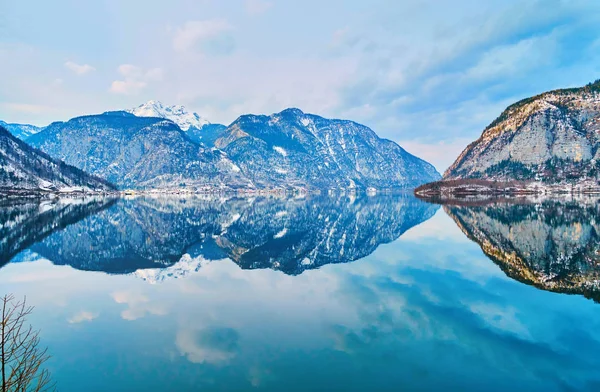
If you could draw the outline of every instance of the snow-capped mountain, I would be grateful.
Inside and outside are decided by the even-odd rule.
[[[261,115],[243,115],[231,124],[215,142],[215,146],[223,150],[258,187],[270,187],[278,184],[282,187],[331,188],[381,189],[392,188],[413,188],[427,182],[438,180],[441,176],[432,165],[412,155],[392,141],[380,138],[368,127],[348,120],[328,119],[293,108],[269,116]]]
[[[54,157],[114,183],[122,188],[150,189],[175,189],[185,188],[191,191],[255,189],[275,190],[292,189],[320,190],[325,189],[409,189],[441,178],[432,165],[410,154],[392,141],[380,138],[368,127],[351,121],[330,119],[304,113],[298,109],[288,109],[270,116],[258,115],[243,115],[228,127],[205,123],[200,130],[196,127],[204,122],[186,123],[188,131],[184,132],[173,120],[162,117],[139,116],[123,111],[78,117],[65,122],[55,122],[27,140],[30,144]],[[163,105],[151,101],[141,113],[165,114],[167,109]]]
[[[122,188],[151,189],[193,188],[232,189],[252,186],[237,167],[221,150],[207,149],[190,140],[174,122],[157,117],[139,117],[126,112],[108,112],[103,114],[78,117],[65,122],[53,123],[41,132],[28,139],[31,144],[50,155],[95,175],[105,178]]]
[[[0,190],[7,192],[41,192],[108,191],[116,189],[110,184],[99,178],[94,177],[73,166],[68,165],[61,161],[54,159],[43,153],[34,149],[8,132],[5,128],[0,126]]]
[[[178,125],[182,130],[186,132],[193,128],[200,130],[206,125],[210,125],[210,122],[194,112],[190,112],[183,106],[179,105],[165,106],[160,101],[151,100],[135,108],[126,111],[140,117],[153,117],[169,119]]]
[[[14,136],[22,140],[24,140],[33,135],[38,133],[44,129],[44,127],[40,127],[28,124],[7,123],[1,120],[0,121],[0,125],[6,129]]]

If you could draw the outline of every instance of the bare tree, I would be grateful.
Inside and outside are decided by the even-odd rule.
[[[49,371],[41,366],[50,358],[46,348],[40,348],[39,331],[34,330],[31,325],[26,324],[26,319],[31,313],[34,308],[26,305],[26,299],[16,301],[13,295],[5,295],[0,300],[2,315],[0,330],[0,350],[1,392],[13,392],[45,391],[54,390]]]

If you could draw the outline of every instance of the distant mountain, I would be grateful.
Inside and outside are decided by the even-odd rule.
[[[27,140],[30,144],[53,156],[93,174],[107,179],[122,188],[150,189],[155,188],[165,189],[176,188],[205,189],[232,189],[253,187],[251,183],[240,173],[240,169],[221,151],[214,149],[207,149],[192,140],[172,121],[154,117],[139,117],[126,112],[108,112],[103,114],[78,117],[65,122],[52,123],[42,131]]]
[[[480,138],[467,147],[443,176],[444,183],[425,187],[418,191],[459,192],[503,192],[508,189],[514,191],[543,192],[547,191],[582,192],[589,190],[600,190],[600,80],[584,87],[551,91],[518,102],[510,106],[493,122],[486,128]]]
[[[14,136],[22,140],[24,140],[33,135],[40,132],[45,127],[38,127],[33,125],[25,124],[7,123],[1,120],[0,121],[0,127],[4,127],[6,129]]]
[[[215,146],[226,152],[230,158],[257,187],[267,187],[279,184],[296,187],[317,188],[412,188],[427,182],[438,180],[440,176],[432,165],[410,154],[392,141],[379,138],[369,127],[347,120],[332,120],[303,112],[298,109],[288,109],[270,116],[260,115],[243,115],[231,124],[215,142]]]
[[[158,101],[151,100],[133,109],[126,111],[140,117],[154,117],[168,119],[177,124],[187,135],[191,139],[207,147],[214,147],[215,140],[219,138],[227,127],[221,124],[214,124],[194,112],[189,112],[184,106],[178,105],[166,106]]]
[[[30,249],[57,264],[68,265],[81,270],[102,271],[114,274],[133,273],[149,281],[157,281],[182,276],[213,260],[231,259],[243,269],[256,269],[269,268],[293,275],[328,264],[353,262],[370,254],[381,244],[393,241],[414,226],[432,217],[440,207],[403,195],[385,195],[370,197],[364,196],[356,197],[338,197],[276,198],[272,197],[244,198],[138,198],[131,200],[120,200],[110,208],[88,217],[35,245]]]
[[[52,123],[43,130],[27,139],[30,144],[54,157],[114,183],[121,188],[150,189],[187,189],[191,191],[257,189],[369,189],[413,188],[424,183],[437,180],[440,176],[432,165],[410,154],[392,141],[380,138],[368,127],[346,120],[330,120],[295,109],[289,109],[271,116],[244,115],[228,127],[208,123],[195,114],[190,114],[180,107],[166,107],[159,103],[152,101],[132,111],[145,116],[139,116],[123,111],[78,117],[65,122]],[[188,128],[186,133],[174,121]]]
[[[83,191],[87,192],[115,190],[113,186],[106,181],[90,175],[75,167],[68,165],[61,161],[52,158],[40,151],[36,150],[12,135],[4,128],[0,126],[0,193],[63,192]]]
[[[566,202],[547,200],[540,204],[490,204],[479,206],[444,206],[445,210],[467,236],[482,247],[483,252],[505,272],[509,277],[545,290],[566,293],[581,294],[600,303],[600,211],[597,199]]]
[[[204,126],[211,123],[196,113],[188,112],[185,107],[178,105],[166,106],[158,101],[151,100],[135,108],[126,111],[140,117],[153,117],[169,119],[175,123],[185,132],[192,128],[200,129]]]

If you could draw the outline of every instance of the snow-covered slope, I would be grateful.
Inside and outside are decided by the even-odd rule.
[[[269,116],[259,115],[243,115],[231,124],[215,142],[215,146],[224,150],[228,155],[257,186],[267,186],[319,188],[353,188],[360,189],[413,188],[425,183],[437,180],[441,177],[432,165],[412,155],[392,141],[380,138],[368,127],[348,120],[328,119],[293,108]]]
[[[194,112],[189,112],[184,106],[178,105],[166,106],[158,101],[151,100],[135,108],[126,111],[140,117],[155,117],[169,119],[178,125],[182,130],[187,132],[191,128],[201,129],[206,125],[210,124],[210,122]]]
[[[68,165],[61,161],[53,159],[47,155],[31,147],[24,142],[11,135],[6,129],[0,126],[0,192],[33,192],[56,191],[61,192],[84,191],[107,191],[114,190],[113,186],[105,181],[90,175],[75,167]]]
[[[65,122],[53,123],[43,131],[28,140],[32,145],[53,156],[88,172],[106,179],[123,188],[150,189],[170,189],[177,188],[200,189],[231,189],[251,186],[237,167],[222,151],[204,148],[193,141],[172,121],[159,118],[138,117],[126,112],[108,112],[103,114],[78,117]]]
[[[28,142],[52,156],[110,181],[123,188],[154,189],[186,188],[190,191],[256,189],[307,189],[311,190],[334,189],[411,189],[427,182],[438,180],[440,176],[432,165],[410,154],[392,141],[380,138],[369,127],[347,120],[334,120],[304,113],[298,109],[288,109],[270,116],[243,115],[228,127],[208,123],[196,115],[152,101],[132,111],[138,115],[123,111],[78,117],[68,121],[50,124],[41,132],[29,138]]]

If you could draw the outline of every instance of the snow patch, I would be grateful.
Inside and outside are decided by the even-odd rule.
[[[272,237],[275,239],[284,237],[287,233],[287,228],[286,227]]]
[[[273,150],[274,150],[278,153],[282,155],[283,157],[287,157],[287,151],[281,147],[277,146],[273,146]]]

